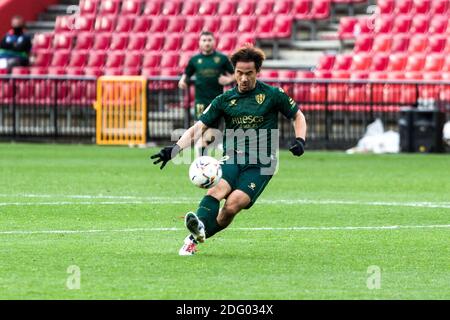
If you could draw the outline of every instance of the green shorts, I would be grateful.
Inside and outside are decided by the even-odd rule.
[[[236,164],[230,163],[226,163],[222,165],[222,179],[226,180],[230,185],[232,190],[240,190],[247,194],[250,198],[251,202],[245,209],[249,209],[256,201],[259,196],[265,188],[269,182],[273,175],[261,175],[261,168],[257,166]]]

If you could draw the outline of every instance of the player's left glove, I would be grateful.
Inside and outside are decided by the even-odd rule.
[[[179,145],[175,144],[171,146],[168,146],[160,150],[160,152],[156,154],[151,156],[151,159],[157,159],[152,163],[156,165],[161,162],[162,162],[160,169],[163,169],[167,162],[173,158],[178,154],[181,149]]]
[[[292,154],[296,156],[300,156],[304,153],[305,145],[305,141],[303,138],[297,137],[289,149],[292,153]]]

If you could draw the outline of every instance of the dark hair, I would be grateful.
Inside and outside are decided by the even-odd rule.
[[[202,31],[200,35],[200,37],[203,36],[212,36],[214,39],[214,34],[212,32],[208,31]]]
[[[255,47],[251,44],[245,44],[245,45],[238,49],[231,55],[230,59],[234,67],[236,67],[237,62],[252,62],[252,60],[255,64],[256,71],[259,72],[261,68],[262,64],[265,59],[265,55],[263,51],[260,49]]]

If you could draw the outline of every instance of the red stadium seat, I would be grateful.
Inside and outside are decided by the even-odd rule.
[[[396,3],[395,5],[395,0],[378,0],[377,3],[379,14],[393,14],[395,9]]]
[[[436,35],[430,35],[428,39],[428,51],[432,53],[437,53],[444,52],[446,45],[447,41],[447,36],[439,34],[434,34]]]
[[[342,17],[340,20],[339,27],[338,31],[339,39],[351,39],[355,38],[354,30],[358,22],[358,19],[354,17]]]
[[[392,37],[391,51],[394,52],[403,52],[408,51],[410,36],[409,34],[397,34]]]
[[[427,51],[428,45],[428,36],[426,35],[419,34],[412,36],[411,40],[410,38],[409,49],[408,47],[409,52],[423,52]]]
[[[255,31],[257,38],[267,39],[274,38],[274,32],[273,32],[275,20],[275,16],[271,15],[266,15],[268,16],[259,16],[257,22],[256,31]]]
[[[29,68],[29,74],[34,75],[44,75],[48,73],[48,68],[46,67],[34,67],[34,66]]]
[[[242,1],[238,2],[236,10],[236,14],[239,15],[253,15],[255,10],[256,4],[256,2],[252,0],[247,0],[249,1]]]
[[[286,70],[280,69],[282,70],[278,70],[278,79],[281,80],[289,80],[296,79],[297,77],[297,71],[295,70]]]
[[[273,10],[274,2],[274,0],[260,0],[254,11],[254,14],[258,16],[271,14]]]
[[[389,61],[387,69],[389,71],[403,71],[406,65],[407,60],[408,56],[406,53],[394,53],[389,56]]]
[[[291,12],[293,5],[294,0],[284,0],[282,1],[275,1],[272,13],[276,15],[281,14],[291,14]]]
[[[67,75],[78,76],[79,76],[84,74],[83,69],[84,68],[74,67],[66,67],[65,70]]]
[[[334,70],[349,70],[351,66],[353,58],[351,54],[339,54],[341,55],[337,55],[333,67]]]
[[[350,70],[355,71],[362,71],[369,70],[372,61],[372,57],[370,54],[360,53],[361,54],[356,54],[354,55],[351,63]]]
[[[147,39],[147,35],[144,33],[136,33],[138,34],[131,33],[129,38],[128,47],[127,49],[131,51],[140,51],[144,50],[146,43]]]
[[[291,12],[296,20],[302,20],[311,19],[311,15],[310,14],[313,0],[294,0],[293,6]]]
[[[132,16],[140,15],[142,6],[142,1],[140,0],[124,0],[122,4],[121,11],[121,15],[134,15]]]
[[[97,16],[96,20],[95,21],[95,31],[98,32],[113,32],[116,26],[116,17],[114,16]]]
[[[91,49],[94,43],[94,34],[89,32],[85,32],[83,33],[79,33],[77,36],[75,47],[75,50],[87,50]]]
[[[168,51],[178,51],[181,47],[183,40],[184,35],[172,33],[173,34],[166,34],[164,45],[162,50],[165,52]]]
[[[182,43],[181,51],[185,52],[186,51],[194,51],[198,49],[199,43],[199,35],[197,34],[185,34],[183,38],[183,45]]]
[[[241,46],[247,43],[249,43],[255,45],[256,43],[256,37],[254,33],[253,32],[249,32],[247,33],[240,33],[238,36],[237,42],[237,46]]]
[[[335,55],[322,55],[320,58],[316,68],[318,69],[316,70],[331,70],[333,67],[336,57]]]
[[[414,72],[420,71],[423,70],[425,63],[426,56],[420,53],[416,53],[414,54],[409,55],[406,66],[405,67],[405,71]]]
[[[51,61],[53,52],[49,50],[39,50],[41,51],[36,51],[35,53],[33,66],[42,67],[48,67]]]
[[[219,3],[220,2],[216,1],[208,0],[209,1],[202,2],[198,10],[198,14],[201,15],[215,15],[217,11]]]
[[[202,17],[195,17],[195,16],[188,19],[187,19],[184,32],[187,33],[198,33],[202,30],[204,21],[204,18]],[[220,19],[219,18],[218,16],[216,20]]]
[[[165,35],[161,33],[157,33],[159,34],[152,34],[147,37],[147,39],[145,49],[147,51],[159,51],[163,49],[165,39]]]
[[[57,33],[59,34],[55,34],[53,41],[53,49],[58,50],[67,50],[72,48],[74,40],[74,35],[71,33]]]
[[[198,53],[195,51],[183,51],[183,54],[180,55],[179,63],[178,67],[182,70],[184,70],[186,67],[188,63],[192,56],[193,56]]]
[[[89,67],[91,67],[100,68],[104,66],[106,59],[106,52],[102,51],[90,51],[88,61],[86,66]]]
[[[124,50],[127,48],[128,42],[128,33],[114,33],[112,36],[110,45],[109,49],[115,51],[120,50]]]
[[[276,79],[277,81],[278,77],[278,71],[273,69],[262,69],[260,72],[259,77],[262,79],[272,80]]]
[[[154,68],[159,68],[160,63],[161,59],[161,55],[159,53],[155,53],[149,52],[151,53],[146,53],[143,58],[142,65],[143,68],[147,68],[147,69],[151,68],[156,69]]]
[[[180,33],[184,32],[186,22],[186,18],[182,16],[169,16],[167,22],[167,27],[165,31],[165,32],[170,33]]]
[[[117,0],[102,0],[99,8],[98,11],[99,14],[108,15],[117,15],[119,12],[120,4],[121,2]]]
[[[410,31],[411,26],[413,17],[410,15],[403,14],[405,15],[399,15],[395,17],[394,24],[392,29],[392,33],[406,33]]]
[[[418,14],[427,14],[430,12],[431,6],[431,0],[414,0],[413,2],[413,6],[412,13],[417,15]]]
[[[196,15],[200,6],[200,1],[196,0],[191,0],[187,1],[183,1],[183,5],[181,11],[181,15],[192,16]]]
[[[68,50],[59,50],[54,52],[50,65],[54,67],[64,67],[69,64],[70,56],[71,52]]]
[[[84,75],[88,76],[99,77],[103,75],[103,69],[99,67],[88,67],[84,68]]]
[[[164,54],[161,58],[160,67],[163,69],[177,68],[178,66],[179,54],[177,53],[166,53],[168,54]]]
[[[330,14],[331,4],[330,5],[330,0],[315,0],[311,3],[313,4],[311,11],[311,15],[314,19],[318,20],[319,19],[325,19],[329,18]]]
[[[64,67],[48,67],[47,72],[47,74],[52,75],[65,75],[66,73],[66,68]]]
[[[273,33],[276,38],[290,38],[292,34],[292,29],[293,17],[290,15],[277,15],[275,19]]]
[[[107,50],[109,47],[111,42],[112,34],[110,33],[97,33],[95,36],[95,42],[94,40],[93,50]]]
[[[80,11],[78,12],[82,15],[95,15],[97,12],[99,1],[97,0],[81,0],[80,2],[79,9]]]
[[[125,53],[121,51],[113,51],[108,54],[106,59],[105,68],[117,68],[122,67],[125,59]]]
[[[394,23],[394,19],[393,16],[389,15],[383,15],[385,16],[380,16],[376,19],[375,20],[374,25],[374,29],[375,33],[391,33],[393,28]]]
[[[141,71],[141,75],[142,75],[148,78],[151,77],[156,77],[160,75],[159,69],[151,68],[143,68]],[[153,86],[151,85],[155,82],[151,82],[150,81],[149,86]]]
[[[412,11],[413,5],[413,0],[400,0],[402,1],[397,1],[396,5],[396,9],[395,13],[398,14],[408,14]]]
[[[162,15],[177,15],[180,13],[182,5],[182,2],[177,0],[172,0],[170,1],[165,1],[163,4],[163,6],[161,12]],[[187,1],[183,2],[186,3],[190,3]]]
[[[234,50],[236,45],[237,39],[237,37],[235,33],[230,33],[226,34],[222,34],[220,38],[218,39],[217,50],[219,51],[228,52]]]
[[[28,75],[30,71],[30,68],[28,67],[13,67],[11,73],[13,75]]]
[[[218,32],[220,30],[221,22],[221,17],[217,16],[208,16],[203,18],[204,21],[203,22],[202,30],[204,31],[208,31],[214,33]],[[234,28],[234,26],[229,26],[230,28]]]
[[[419,14],[414,16],[411,27],[410,32],[414,34],[415,33],[427,33],[429,28],[430,21],[430,17],[428,15],[420,14]]]
[[[130,32],[133,28],[135,20],[135,17],[127,16],[120,16],[117,21],[116,27],[115,30],[117,32]]]
[[[444,67],[445,63],[445,55],[439,54],[431,54],[426,57],[425,67],[424,65],[424,71],[429,72],[437,72],[441,71]]]
[[[356,52],[368,52],[372,50],[373,40],[374,40],[373,35],[365,34],[357,37],[355,41],[354,50]]]
[[[81,51],[73,50],[71,56],[69,64],[69,67],[74,68],[80,68],[84,67],[87,63],[88,57],[88,51],[82,50]]]
[[[139,68],[128,67],[124,67],[122,71],[122,75],[131,76],[135,76],[140,75],[141,71],[141,69]]]
[[[150,17],[146,16],[137,16],[135,20],[133,29],[133,33],[140,32],[148,32],[152,24],[152,21]]]
[[[123,75],[123,68],[120,67],[110,68],[105,67],[103,70],[103,74],[105,75],[112,76],[118,76]]]
[[[256,30],[257,21],[257,17],[255,16],[248,16],[241,18],[239,22],[238,31],[240,33],[254,33]]]
[[[220,1],[219,4],[217,11],[217,15],[219,16],[230,15],[234,15],[236,11],[236,9],[237,1]]]
[[[375,37],[373,42],[372,51],[377,52],[389,52],[391,49],[393,39],[391,35],[385,34],[380,34]]]
[[[75,25],[76,17],[75,15],[71,15],[69,16],[57,16],[55,22],[55,31],[56,33],[63,32],[69,32],[75,29]]]
[[[168,18],[164,16],[154,16],[156,17],[152,17],[152,19],[151,26],[149,31],[152,33],[157,32],[165,32],[166,29],[168,24]]]
[[[437,33],[441,34],[445,34],[447,29],[448,21],[449,20],[447,15],[434,15],[430,22],[429,30],[428,30],[430,34]]]
[[[355,27],[355,35],[358,36],[361,34],[373,34],[376,30],[378,23],[376,22],[380,19],[373,16],[368,16],[370,17],[364,17],[358,18],[358,23]],[[392,28],[392,23],[391,26]]]
[[[449,1],[447,0],[433,0],[431,4],[430,13],[431,15],[435,15],[438,14],[443,15],[447,14],[449,6]]]
[[[125,59],[123,65],[124,67],[129,68],[140,68],[141,66],[142,58],[142,54],[139,52],[130,52],[125,55]]]
[[[372,64],[371,69],[374,71],[382,71],[386,70],[389,62],[389,57],[387,54],[381,53],[382,54],[377,54],[373,56],[372,60]],[[369,78],[371,77],[369,74]]]
[[[220,29],[220,33],[227,33],[236,32],[239,24],[239,17],[237,16],[222,16],[221,18]]]
[[[447,55],[446,58],[445,63],[443,69],[444,72],[450,72],[450,55]]]
[[[39,33],[35,35],[33,39],[32,44],[33,51],[50,49],[52,46],[53,36],[54,38],[53,33]]]
[[[159,15],[162,11],[164,1],[163,0],[157,1],[159,0],[146,0],[143,13],[146,16],[152,16]]]
[[[93,30],[95,21],[96,21],[94,16],[77,16],[71,28],[69,29],[78,32],[88,32]]]

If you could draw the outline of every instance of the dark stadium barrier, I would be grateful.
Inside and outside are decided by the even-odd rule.
[[[8,139],[29,140],[68,139],[75,141],[84,140],[91,141],[95,134],[95,110],[93,106],[96,95],[96,78],[88,77],[63,77],[41,76],[13,76],[11,77],[0,77],[0,136]]]
[[[281,80],[267,79],[267,82],[280,87],[300,105],[307,119],[308,125],[308,148],[344,149],[353,146],[363,135],[368,124],[378,118],[382,120],[386,130],[399,131],[398,123],[401,107],[422,108],[435,108],[445,113],[448,120],[450,116],[450,83],[446,82],[383,81],[347,80]],[[95,78],[83,77],[58,77],[2,76],[0,80],[0,139],[50,139],[95,140],[95,111],[93,104],[95,100],[96,84]],[[179,77],[169,76],[167,77],[149,77],[147,86],[148,120],[147,142],[166,143],[179,133],[175,130],[189,127],[194,122],[193,113],[194,90],[192,85],[188,91],[177,88]],[[280,115],[280,145],[286,147],[294,137],[292,123]]]

